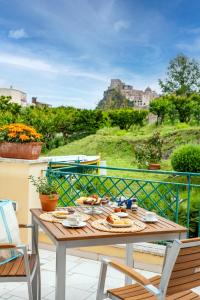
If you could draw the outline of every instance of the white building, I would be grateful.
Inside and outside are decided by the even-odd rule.
[[[0,96],[10,96],[11,98],[11,102],[16,103],[22,106],[26,106],[27,104],[27,94],[25,92],[15,89],[12,88],[12,86],[9,88],[0,88]]]

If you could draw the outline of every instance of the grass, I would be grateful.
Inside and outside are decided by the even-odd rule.
[[[154,124],[147,125],[143,127],[133,127],[128,131],[117,128],[101,128],[97,133],[75,141],[48,152],[47,155],[73,155],[77,154],[94,155],[100,155],[102,160],[106,160],[108,166],[131,168],[137,168],[137,163],[135,159],[133,148],[136,143],[141,143],[149,137],[158,129],[164,141],[163,146],[163,156],[164,158],[161,163],[162,169],[171,170],[169,158],[170,155],[173,150],[180,145],[188,143],[199,143],[200,139],[200,127],[186,124],[179,124],[181,123],[173,125],[166,124],[158,127]]]

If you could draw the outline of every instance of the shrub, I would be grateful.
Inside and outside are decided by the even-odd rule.
[[[180,147],[174,151],[171,157],[171,163],[174,170],[180,172],[200,172],[200,147],[199,145],[195,145],[189,144]]]
[[[160,136],[160,133],[156,131],[144,144],[138,145],[137,145],[134,147],[135,157],[138,163],[138,167],[140,168],[144,168],[148,166],[149,163],[159,163],[162,157],[162,147],[163,141]]]
[[[127,109],[117,109],[115,110],[110,110],[108,113],[108,117],[109,117],[111,121],[110,122],[112,127],[115,126],[119,126],[120,129],[125,130],[123,129],[128,130],[133,125],[143,126],[143,124],[148,114],[148,112],[147,110]]]

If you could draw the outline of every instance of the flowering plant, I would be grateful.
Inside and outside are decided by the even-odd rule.
[[[37,142],[41,140],[41,134],[37,133],[35,129],[33,127],[18,123],[14,123],[12,124],[0,126],[0,141],[4,141],[9,142],[18,143]]]

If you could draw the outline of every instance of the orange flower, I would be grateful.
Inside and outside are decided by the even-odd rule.
[[[6,135],[5,138],[16,138],[18,141],[18,136],[21,141],[27,141],[32,140],[32,141],[40,139],[42,137],[33,127],[18,123],[12,123],[14,124],[5,125],[0,127],[0,132],[4,130]]]
[[[8,137],[12,138],[16,137],[16,133],[12,132],[14,133],[10,133],[9,132]]]
[[[23,141],[26,141],[30,139],[26,134],[22,134],[18,137]]]

